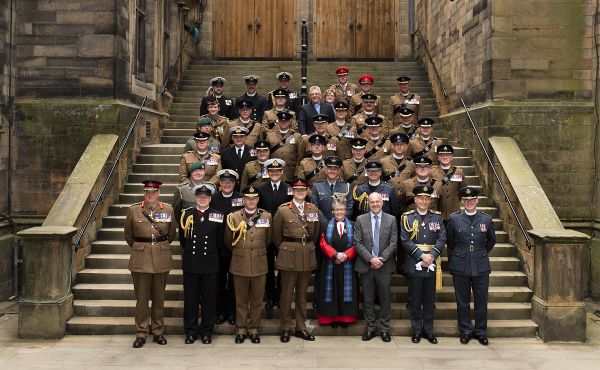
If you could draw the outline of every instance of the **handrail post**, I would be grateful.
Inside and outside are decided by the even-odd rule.
[[[497,172],[480,135],[471,117],[470,112],[465,103],[462,97],[460,97],[461,103],[467,115],[467,117],[474,131],[482,149],[487,160],[497,181],[504,196],[516,220],[518,225],[522,232],[524,236],[526,245],[529,250],[532,248],[531,242],[527,232],[526,231],[503,185]]]
[[[300,93],[302,104],[307,104],[307,74],[308,52],[308,35],[307,20],[303,19],[301,29],[301,95]]]
[[[433,58],[429,50],[429,47],[427,41],[422,34],[419,28],[415,32],[415,33],[419,39],[420,38],[422,43],[425,48],[425,51],[430,62],[433,68],[436,78],[440,84],[440,88],[445,99],[449,98],[440,74],[433,60]]]

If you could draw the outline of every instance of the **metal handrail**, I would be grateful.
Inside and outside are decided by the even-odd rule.
[[[532,246],[528,235],[517,213],[510,200],[491,159],[486,149],[479,133],[470,114],[470,112],[465,103],[462,97],[460,97],[461,103],[467,115],[469,121],[477,137],[481,147],[491,168],[493,173],[508,204],[516,220],[518,225],[522,232],[525,238],[525,243],[529,250]]]
[[[301,91],[300,95],[301,99],[303,105],[307,103],[308,92],[307,91],[307,74],[308,52],[308,35],[307,20],[303,19],[301,29]]]
[[[447,93],[443,82],[440,74],[435,64],[432,56],[429,50],[428,44],[427,41],[422,34],[419,28],[415,32],[415,33],[421,40],[424,46],[425,46],[425,50],[431,64],[432,64],[434,72],[439,83],[444,97],[448,99],[448,95]]]
[[[121,144],[104,183],[98,194],[83,226],[79,231],[72,245],[74,250],[77,251],[80,247],[81,240],[93,216],[96,209],[102,198],[114,171],[118,164],[127,143],[134,129],[141,112],[147,100],[147,96],[145,96],[134,118],[129,127],[128,131]]]
[[[172,76],[172,72],[175,70],[176,66],[180,59],[183,51],[188,39],[191,32],[186,31],[186,35],[183,41],[180,46],[176,59],[170,67],[166,76],[161,90],[160,95],[164,94],[167,90],[167,86]],[[200,19],[199,23],[198,28],[200,32],[200,35],[202,35],[201,31],[204,17],[205,7],[200,7]],[[185,30],[185,23],[184,28]]]

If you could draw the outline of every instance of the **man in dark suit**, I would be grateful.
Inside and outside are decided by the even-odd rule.
[[[419,343],[422,336],[432,344],[437,344],[437,339],[433,333],[434,309],[435,289],[441,287],[441,264],[439,256],[443,252],[446,241],[445,230],[441,212],[429,210],[433,191],[433,187],[426,185],[418,185],[412,189],[416,209],[404,213],[401,218],[401,241],[405,254],[405,261],[404,272],[409,278],[409,291],[411,302],[411,324],[413,332],[412,343]]]
[[[283,160],[276,158],[266,160],[265,164],[270,180],[258,188],[260,196],[259,208],[267,210],[274,216],[279,206],[284,203],[289,202],[292,198],[292,190],[287,183],[281,181],[285,164]],[[265,308],[271,309],[278,304],[280,292],[280,274],[275,280],[275,265],[276,247],[272,244],[268,246],[267,254],[268,262],[268,270],[265,289],[267,301]]]
[[[218,114],[231,120],[236,118],[235,107],[235,101],[234,100],[223,95],[224,87],[225,82],[226,84],[226,79],[222,77],[216,77],[210,80],[211,86],[208,90],[207,96],[203,97],[201,102],[200,109],[200,116],[204,115],[209,114],[208,108],[209,102],[209,97],[214,97],[218,101],[219,105],[219,109]]]
[[[257,122],[262,122],[264,113],[267,108],[267,98],[257,92],[257,87],[258,81],[260,77],[253,75],[243,76],[246,86],[246,92],[242,95],[236,98],[236,102],[240,101],[245,100],[252,102],[252,106],[254,107],[254,111],[252,112],[251,119]]]
[[[374,307],[375,293],[379,297],[380,305],[379,319],[381,328],[381,339],[385,342],[391,342],[390,329],[391,285],[391,277],[395,269],[395,253],[397,246],[397,221],[395,217],[382,211],[383,201],[381,194],[375,192],[370,194],[368,199],[370,212],[358,217],[355,224],[354,245],[358,256],[355,263],[355,270],[359,273],[363,292],[363,306],[366,322],[366,329],[362,337],[363,342],[370,340],[376,336],[376,320]]]
[[[218,285],[216,305],[216,313],[215,324],[219,325],[226,321],[233,325],[235,324],[235,296],[232,276],[228,273],[232,257],[231,252],[227,247],[221,251],[219,261],[220,265],[218,277]],[[211,206],[226,216],[231,213],[240,209],[243,207],[243,195],[234,189],[239,177],[237,173],[230,169],[223,169],[216,174],[219,180],[219,190],[212,195]]]
[[[301,134],[312,134],[315,130],[313,121],[313,117],[317,115],[328,115],[328,122],[335,122],[335,113],[331,104],[321,103],[321,89],[317,86],[311,86],[309,90],[310,102],[301,106],[298,115],[298,127]]]
[[[450,216],[447,227],[447,242],[450,256],[449,267],[453,280],[457,305],[457,317],[461,344],[467,344],[471,337],[475,338],[483,345],[488,345],[488,340],[486,335],[487,325],[487,305],[488,299],[489,277],[491,270],[489,255],[495,244],[495,231],[493,226],[492,217],[477,210],[479,192],[476,188],[466,187],[459,190],[459,195],[462,199],[464,211],[454,213]],[[471,324],[470,313],[470,298],[471,290],[473,291],[475,327]]]
[[[243,172],[244,166],[249,162],[256,159],[256,154],[254,149],[246,144],[246,139],[249,133],[248,128],[241,126],[237,126],[230,129],[231,138],[233,145],[230,147],[223,150],[221,154],[221,164],[223,169],[232,169],[239,175]],[[236,191],[240,191],[240,185],[238,181],[235,187]]]
[[[212,334],[214,327],[219,266],[219,255],[224,247],[224,214],[210,207],[211,196],[215,191],[213,184],[204,183],[195,187],[196,207],[184,209],[179,228],[179,237],[182,250],[182,260],[184,299],[184,318],[185,344],[192,344],[200,334],[202,343],[207,344],[212,343]],[[201,325],[198,324],[199,305],[201,301]]]

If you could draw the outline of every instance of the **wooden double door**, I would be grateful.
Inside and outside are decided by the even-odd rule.
[[[394,59],[395,50],[396,8],[396,0],[314,0],[315,38],[315,47],[316,57],[322,59]]]
[[[308,18],[312,20],[314,26],[309,29],[309,41],[315,44],[310,47],[316,59],[394,59],[396,47],[396,15],[399,0],[310,0],[313,2],[303,1],[299,5],[310,4]],[[214,21],[214,58],[283,59],[294,59],[300,50],[300,40],[298,22],[299,14],[307,15],[304,9],[297,9],[297,0],[215,0]]]
[[[216,58],[237,58],[292,59],[299,47],[296,41],[296,0],[219,0],[216,5],[214,29],[214,49]]]

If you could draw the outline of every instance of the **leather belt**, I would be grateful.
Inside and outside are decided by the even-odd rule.
[[[284,242],[292,242],[305,244],[313,241],[312,237],[310,236],[306,237],[304,236],[300,238],[284,237]]]
[[[416,244],[414,245],[422,251],[425,252],[429,252],[433,249],[434,245],[430,244]]]
[[[157,237],[153,236],[149,238],[135,237],[134,240],[135,242],[148,243],[154,243],[165,241],[169,240],[167,235]]]

